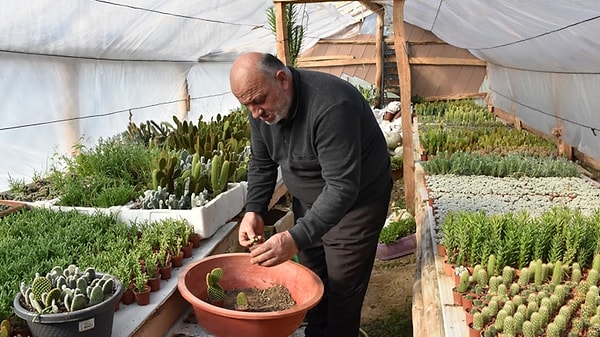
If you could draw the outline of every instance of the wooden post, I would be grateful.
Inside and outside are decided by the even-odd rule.
[[[277,52],[277,56],[283,63],[287,65],[290,59],[289,53],[289,49],[287,32],[286,25],[287,27],[286,16],[286,4],[282,2],[274,2],[274,6],[276,18],[276,36]]]
[[[376,68],[375,80],[376,86],[376,99],[374,103],[375,107],[381,108],[381,105],[383,101],[383,66],[384,59],[383,50],[384,36],[383,38],[384,30],[384,17],[385,11],[383,5],[382,5],[368,1],[361,1],[361,3],[367,7],[373,12],[377,14],[376,47],[376,54],[375,58]]]
[[[403,170],[405,193],[406,205],[409,212],[415,215],[415,172],[414,153],[413,130],[411,100],[411,81],[410,66],[408,60],[408,52],[406,47],[403,14],[405,0],[394,0],[393,9],[394,45],[397,62],[398,73],[400,77],[401,105],[401,110],[403,153]]]

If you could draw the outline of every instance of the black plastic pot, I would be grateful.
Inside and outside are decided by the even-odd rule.
[[[15,314],[26,321],[33,337],[104,337],[111,336],[114,316],[115,301],[119,300],[122,289],[122,283],[115,279],[115,291],[110,298],[96,305],[84,309],[71,312],[60,313],[38,314],[22,307],[21,302],[22,294],[18,293],[15,297],[13,303]],[[97,277],[102,277],[102,273],[97,273]]]

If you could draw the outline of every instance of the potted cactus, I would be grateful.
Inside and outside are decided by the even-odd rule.
[[[13,303],[15,314],[22,319],[26,321],[33,337],[84,336],[94,337],[110,335],[112,331],[114,308],[114,302],[118,300],[122,290],[121,281],[108,274],[97,273],[94,268],[88,268],[82,271],[76,265],[71,265],[64,269],[58,266],[42,277],[38,272],[29,286],[22,281],[20,292],[15,296]]]

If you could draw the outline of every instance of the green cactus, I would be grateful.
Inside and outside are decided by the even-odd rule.
[[[460,274],[460,276],[459,283],[457,287],[456,291],[460,293],[464,293],[468,290],[469,284],[469,280],[470,280],[469,276],[470,276],[468,271],[465,271]]]
[[[12,335],[12,328],[9,320],[5,319],[0,323],[0,337],[11,337]]]
[[[66,268],[54,267],[44,278],[37,273],[30,287],[22,283],[20,291],[26,302],[40,314],[55,312],[79,310],[101,302],[105,299],[105,294],[108,295],[114,291],[114,280],[111,276],[106,274],[102,276],[102,280],[98,278],[94,268],[88,268],[82,272],[76,265],[71,265]],[[41,292],[37,298],[36,292]]]
[[[546,305],[541,305],[538,313],[541,315],[541,328],[545,327],[549,322],[550,316],[550,312],[551,314],[550,308]]]
[[[70,304],[70,305],[67,306],[67,310],[72,312],[75,311],[83,309],[87,306],[87,300],[85,295],[80,293],[74,296]]]
[[[486,269],[487,274],[489,278],[490,278],[495,275],[496,267],[496,257],[494,254],[490,254],[488,257],[488,259]]]
[[[484,318],[482,313],[481,312],[477,312],[473,314],[473,319],[472,328],[476,330],[483,330],[484,324]]]
[[[102,287],[98,285],[97,285],[91,288],[91,290],[88,295],[89,299],[89,305],[91,306],[100,303],[104,300],[104,292]]]
[[[599,274],[598,270],[594,269],[590,269],[592,270],[589,270],[588,275],[586,281],[586,283],[590,286],[598,285]]]
[[[535,312],[531,314],[530,320],[534,327],[536,333],[541,330],[544,325],[543,322],[543,318],[541,313],[539,312]]]
[[[217,303],[223,301],[225,297],[224,289],[219,284],[224,274],[222,268],[214,268],[211,272],[207,273],[206,277],[207,291],[207,295],[209,299],[212,303]]]
[[[573,319],[571,323],[571,332],[573,332],[580,336],[583,331],[584,327],[584,320],[579,317],[577,317]]]
[[[579,283],[582,277],[582,272],[580,268],[578,266],[576,269],[575,265],[579,266],[578,264],[574,264],[571,273],[571,281],[577,284],[578,283]]]
[[[509,266],[505,266],[502,271],[502,277],[503,281],[502,282],[507,288],[510,287],[511,283],[513,283],[513,281],[515,277],[515,269]]]
[[[498,288],[503,278],[499,277],[492,276],[489,281],[489,291],[492,293],[498,293]]]
[[[52,289],[52,285],[51,281],[47,278],[38,274],[37,273],[32,283],[31,288],[33,294],[36,301],[42,301],[42,294],[48,292]]]
[[[503,331],[505,318],[510,315],[508,313],[508,312],[502,309],[502,310],[499,311],[496,317],[496,320],[494,324],[495,328],[499,331]]]
[[[488,279],[488,274],[486,270],[482,268],[481,268],[474,272],[474,279],[478,286],[483,287],[487,287],[489,278]]]
[[[529,269],[528,267],[524,267],[523,269],[522,267],[518,280],[518,285],[523,288],[524,288],[529,284],[530,278],[530,274]]]
[[[553,322],[552,322],[548,324],[547,329],[546,328],[547,337],[560,337],[560,330],[557,324]]]
[[[535,261],[534,272],[534,284],[539,286],[542,284],[543,278],[543,265],[541,260],[539,259]]]
[[[533,301],[535,302],[528,302],[527,306],[526,317],[530,319],[532,314],[538,311],[539,309],[537,302]]]
[[[243,292],[239,292],[236,297],[236,304],[235,306],[236,310],[241,311],[245,311],[249,310],[249,305],[247,295]]]
[[[560,284],[562,282],[563,278],[563,270],[562,265],[560,261],[556,261],[554,265],[552,277],[551,282],[551,284],[556,285]]]
[[[505,337],[513,337],[516,335],[517,331],[517,323],[514,317],[509,315],[505,317],[504,322],[503,328],[502,332],[503,332],[502,336]]]
[[[536,332],[534,324],[530,321],[524,321],[522,327],[523,337],[534,337],[536,336]]]
[[[560,314],[555,317],[553,322],[554,322],[561,333],[566,330],[566,329],[568,322],[568,317]]]

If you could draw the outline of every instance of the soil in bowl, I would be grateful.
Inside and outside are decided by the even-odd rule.
[[[243,292],[245,293],[248,299],[248,309],[245,311],[258,312],[267,312],[287,310],[297,305],[287,288],[281,285],[275,285],[264,289],[253,288],[235,289],[225,290],[225,298],[223,306],[228,309],[236,310],[236,301],[238,293]]]

